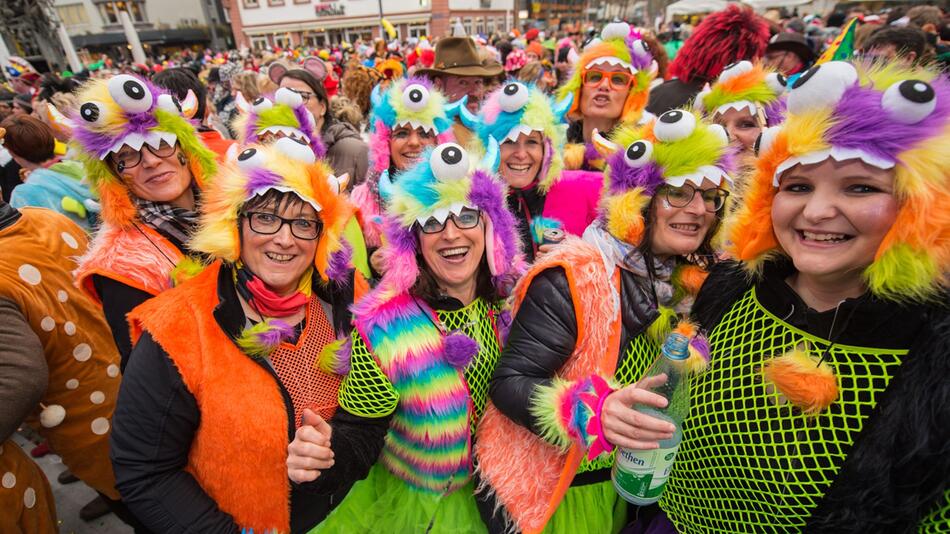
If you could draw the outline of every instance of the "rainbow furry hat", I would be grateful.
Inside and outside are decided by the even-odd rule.
[[[577,121],[581,118],[580,111],[581,92],[584,75],[588,69],[600,65],[619,65],[628,69],[634,76],[635,80],[630,89],[621,114],[621,122],[638,122],[647,104],[650,85],[657,73],[657,66],[646,42],[639,38],[639,34],[624,22],[615,22],[606,25],[602,30],[601,39],[589,44],[579,58],[571,77],[558,93],[558,100],[564,100],[569,94],[573,95],[573,102],[567,116]]]
[[[487,170],[497,167],[497,142],[493,142],[481,164],[471,166],[467,152],[459,144],[447,143],[426,151],[420,162],[402,174],[395,184],[387,206],[386,239],[383,251],[388,268],[379,284],[370,295],[375,295],[370,302],[381,302],[407,291],[414,285],[421,271],[416,258],[419,247],[419,241],[414,227],[433,217],[444,223],[451,213],[457,214],[465,207],[480,210],[486,222],[485,251],[493,282],[501,294],[509,291],[525,268],[514,217],[506,207],[507,184]]]
[[[893,300],[932,298],[945,284],[950,262],[950,97],[950,81],[934,71],[903,68],[897,65],[871,66],[834,61],[814,67],[797,79],[787,98],[788,115],[784,124],[764,131],[758,144],[758,159],[744,203],[730,226],[731,253],[755,273],[771,255],[783,253],[776,239],[771,220],[771,208],[781,174],[798,164],[815,164],[831,158],[840,161],[859,159],[874,167],[894,170],[895,195],[901,205],[895,222],[879,246],[874,261],[863,273],[870,289],[876,296]]]
[[[240,136],[239,141],[241,146],[259,143],[260,135],[271,134],[277,137],[289,137],[303,140],[310,146],[317,158],[322,159],[326,154],[326,149],[317,130],[314,117],[306,107],[301,95],[287,88],[279,88],[271,98],[264,96],[258,98],[249,104],[240,92],[236,98],[236,104],[241,113],[234,123]]]
[[[483,145],[489,146],[489,136],[502,143],[508,140],[516,142],[521,134],[527,135],[536,131],[540,132],[544,140],[544,158],[539,175],[540,188],[546,192],[559,177],[564,167],[563,149],[566,142],[566,131],[565,116],[573,101],[573,93],[569,93],[563,101],[556,103],[542,91],[532,85],[528,86],[519,82],[510,81],[490,94],[483,103],[480,113],[482,120],[477,132]]]
[[[233,161],[229,161],[217,178],[204,193],[199,230],[191,241],[191,247],[217,259],[235,263],[241,256],[241,242],[239,231],[241,209],[247,201],[270,190],[293,193],[315,208],[324,227],[318,241],[314,264],[323,280],[345,281],[354,263],[353,255],[356,245],[347,238],[358,224],[354,216],[355,209],[339,191],[342,185],[325,162],[316,160],[308,144],[301,140],[282,138],[272,145],[248,147]]]
[[[636,246],[642,241],[645,223],[644,213],[657,190],[664,185],[680,187],[688,182],[698,188],[705,178],[718,186],[728,188],[732,183],[729,173],[734,171],[734,149],[730,147],[725,130],[721,126],[702,122],[697,114],[687,110],[678,109],[668,111],[643,126],[624,125],[614,131],[609,142],[595,132],[595,144],[606,157],[605,184],[601,202],[601,222],[614,237]]]
[[[391,133],[397,127],[406,126],[427,131],[437,137],[439,144],[456,140],[452,131],[452,118],[446,111],[449,107],[445,97],[435,88],[430,80],[422,77],[395,80],[385,93],[380,93],[380,85],[376,85],[371,94],[373,111],[369,124],[371,135],[369,144],[373,160],[373,170],[380,175],[387,172],[391,163],[389,144]]]
[[[784,120],[785,106],[784,95],[786,87],[786,79],[780,73],[768,70],[762,65],[743,60],[726,68],[712,86],[707,85],[695,98],[696,107],[711,117],[731,109],[739,111],[748,110],[753,117],[757,117],[760,111],[764,114],[765,123],[761,126],[775,126]]]
[[[80,149],[79,159],[84,163],[87,178],[100,195],[103,220],[121,226],[130,225],[137,217],[136,209],[125,184],[111,170],[103,160],[126,145],[140,151],[145,144],[157,148],[162,141],[171,144],[178,143],[187,159],[189,167],[199,187],[203,187],[216,173],[215,154],[204,146],[197,136],[194,125],[188,120],[197,108],[197,100],[191,92],[185,102],[179,102],[171,95],[139,77],[123,74],[104,80],[93,80],[84,85],[76,97],[80,105],[71,117],[59,117],[71,131],[73,141]]]

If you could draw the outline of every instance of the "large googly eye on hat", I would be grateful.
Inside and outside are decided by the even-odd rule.
[[[160,94],[157,99],[157,106],[158,108],[171,113],[180,114],[182,113],[182,108],[177,98],[169,94]]]
[[[459,145],[454,143],[447,143],[437,147],[432,153],[430,157],[430,166],[435,177],[441,181],[458,180],[467,176],[469,169],[469,160],[467,152]]]
[[[605,25],[601,33],[601,37],[603,40],[618,39],[624,39],[630,34],[630,25],[624,22],[612,22],[606,25]]]
[[[710,132],[714,133],[722,142],[724,146],[730,143],[728,132],[722,125],[718,124],[712,124],[708,126]]]
[[[751,62],[747,60],[741,60],[743,61],[736,62],[729,65],[724,68],[718,79],[718,83],[722,83],[753,70],[753,66]]]
[[[79,106],[79,117],[86,123],[92,126],[101,126],[107,121],[109,112],[108,111],[109,108],[104,103],[97,101],[88,101]]]
[[[833,106],[839,102],[846,90],[858,81],[858,75],[855,67],[848,63],[840,61],[833,61],[815,66],[804,73],[795,81],[787,98],[787,108],[790,113],[795,114],[803,113],[811,109]]]
[[[905,80],[892,84],[882,95],[881,105],[892,119],[903,124],[916,124],[928,116],[935,110],[937,102],[936,92],[929,83],[919,80]]]
[[[753,145],[753,151],[756,156],[760,156],[769,150],[773,144],[781,127],[774,126],[770,127],[764,128],[759,135]]]
[[[522,109],[529,99],[529,89],[523,84],[515,82],[510,82],[503,87],[499,98],[499,106],[506,112],[512,113]]]
[[[402,103],[409,109],[415,111],[421,111],[427,106],[430,96],[429,90],[424,86],[420,84],[411,84],[405,88],[402,95]]]
[[[139,113],[147,111],[151,108],[153,101],[151,93],[142,81],[130,75],[117,75],[110,79],[107,84],[108,90],[112,98],[124,111],[132,113]]]
[[[294,109],[299,107],[304,104],[303,98],[299,93],[287,88],[279,88],[275,93],[274,98],[277,103],[280,104],[286,105]]]
[[[251,103],[251,107],[254,112],[258,114],[269,109],[273,108],[273,103],[267,98],[262,96],[257,98]]]
[[[275,146],[279,151],[293,159],[310,165],[316,161],[316,157],[313,151],[307,142],[302,139],[297,139],[290,137],[284,137],[277,140]]]
[[[775,94],[780,95],[786,91],[787,87],[787,78],[780,73],[774,72],[766,75],[765,80],[766,84]]]
[[[264,153],[256,148],[248,148],[239,153],[236,159],[237,164],[242,170],[247,171],[264,166],[266,162],[266,157]]]
[[[692,134],[696,125],[696,119],[693,114],[685,110],[675,109],[663,113],[656,121],[654,125],[654,134],[658,140],[665,142],[674,142],[685,138]]]
[[[632,50],[637,57],[642,58],[652,58],[652,53],[650,49],[649,43],[643,40],[637,39],[632,46]]]
[[[639,168],[643,167],[652,161],[653,145],[649,140],[638,140],[629,145],[624,152],[624,160],[627,165],[632,168]]]

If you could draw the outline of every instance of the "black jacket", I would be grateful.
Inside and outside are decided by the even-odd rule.
[[[201,414],[195,398],[185,385],[180,374],[166,353],[146,331],[136,345],[124,375],[114,416],[111,438],[111,453],[117,487],[129,509],[154,532],[240,532],[231,516],[220,510],[189,472],[185,471],[192,442],[201,420]],[[365,419],[338,410],[330,423],[334,430],[335,465],[326,471],[304,491],[294,484],[291,489],[291,527],[293,532],[304,532],[323,519],[357,479],[364,478],[381,450],[389,419]],[[219,305],[213,313],[217,323],[230,338],[235,339],[244,327],[245,317],[232,282],[230,269],[222,267],[218,282]],[[345,290],[333,290],[314,284],[315,292],[332,305],[334,329],[340,334],[349,330],[350,322]],[[280,384],[288,421],[294,421],[294,408],[288,391]],[[260,363],[280,385],[278,377],[266,362]],[[295,429],[291,423],[288,427],[288,442],[294,438]]]
[[[909,352],[853,446],[839,472],[803,530],[810,533],[866,532],[915,532],[920,520],[946,500],[943,493],[950,488],[950,338],[950,313],[947,296],[931,304],[898,304],[879,300],[867,294],[847,301],[840,306],[838,323],[832,335],[837,343],[878,348],[910,347]],[[757,297],[765,308],[791,325],[817,336],[828,339],[835,311],[819,312],[809,309],[785,282],[793,267],[784,262],[766,264],[762,280],[753,282],[737,264],[729,262],[716,266],[709,275],[693,307],[693,315],[704,330],[711,331],[739,298],[755,283]]]
[[[508,208],[518,221],[517,226],[524,253],[528,262],[533,264],[537,250],[537,245],[532,237],[531,222],[542,216],[546,197],[539,189],[537,181],[530,186],[522,189],[514,188],[509,188],[509,193],[507,199]]]
[[[537,422],[529,411],[530,399],[539,385],[550,385],[556,373],[573,353],[577,339],[577,326],[574,307],[566,274],[562,268],[554,267],[541,272],[532,281],[514,319],[490,387],[491,398],[496,407],[509,418],[540,436]],[[621,268],[621,347],[618,368],[630,343],[658,317],[656,299],[651,283]]]

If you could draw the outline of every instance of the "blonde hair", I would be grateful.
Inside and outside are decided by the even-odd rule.
[[[364,117],[358,106],[345,96],[341,95],[336,95],[330,99],[330,109],[333,116],[339,121],[348,123],[359,131],[361,130],[362,124]]]
[[[232,87],[241,92],[246,100],[252,101],[262,95],[258,83],[258,74],[252,71],[242,71],[233,76],[231,81]]]

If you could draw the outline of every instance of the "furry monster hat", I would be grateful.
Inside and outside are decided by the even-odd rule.
[[[317,130],[314,117],[306,107],[302,95],[286,88],[279,88],[271,98],[261,96],[249,104],[239,92],[235,102],[241,113],[235,124],[240,136],[239,142],[242,146],[259,143],[262,136],[271,135],[277,138],[286,137],[304,140],[311,148],[318,159],[325,157],[326,149]]]
[[[542,133],[544,148],[544,159],[538,176],[542,190],[547,191],[559,177],[564,167],[563,150],[566,139],[566,126],[564,118],[573,101],[573,94],[569,93],[563,102],[556,103],[542,91],[535,87],[511,81],[488,95],[481,109],[481,123],[477,132],[483,145],[489,146],[489,136],[501,143],[508,141],[516,142],[521,134],[528,135],[536,131]]]
[[[595,132],[595,143],[606,156],[605,183],[601,204],[601,218],[607,231],[617,238],[632,245],[639,245],[642,239],[645,225],[643,212],[659,188],[664,185],[681,187],[688,182],[698,188],[705,178],[720,187],[728,188],[732,182],[729,173],[734,171],[734,150],[730,147],[725,130],[718,125],[704,123],[693,112],[678,109],[669,111],[641,127],[625,125],[615,130],[609,142]]]
[[[697,107],[711,117],[731,109],[739,111],[746,110],[755,118],[761,110],[765,121],[761,126],[774,126],[784,120],[785,105],[784,98],[786,79],[779,73],[767,70],[760,64],[756,64],[743,60],[726,68],[712,87],[708,86],[698,94],[695,100]]]
[[[181,148],[197,185],[202,188],[214,175],[216,171],[215,154],[205,147],[198,138],[193,124],[187,120],[197,108],[197,101],[191,93],[184,103],[145,80],[132,75],[122,74],[109,79],[93,80],[86,84],[78,94],[79,106],[73,116],[59,119],[72,131],[73,140],[81,150],[79,158],[84,164],[88,178],[101,197],[103,219],[113,224],[124,226],[132,223],[138,216],[127,187],[120,177],[116,176],[103,160],[126,145],[136,150],[142,150],[145,144],[156,149],[163,142],[173,145],[177,142]]]
[[[874,66],[829,61],[802,74],[787,96],[788,115],[783,125],[765,130],[758,143],[758,158],[745,201],[730,228],[733,254],[756,273],[770,255],[783,253],[775,236],[771,218],[771,208],[782,173],[798,164],[816,164],[831,158],[837,161],[859,159],[869,165],[894,171],[894,194],[901,204],[895,221],[878,248],[874,261],[864,272],[870,290],[879,297],[898,300],[933,298],[946,285],[950,264],[950,147],[950,82],[938,72],[920,69],[908,69],[898,65]]]
[[[565,99],[569,94],[573,95],[573,102],[568,114],[570,118],[577,120],[581,118],[580,111],[581,92],[585,73],[591,68],[601,65],[618,65],[627,69],[635,78],[631,86],[621,114],[621,122],[638,122],[647,103],[650,85],[657,73],[657,65],[653,58],[648,46],[628,24],[616,21],[605,26],[601,34],[601,39],[593,42],[587,46],[575,65],[575,69],[571,77],[558,93],[559,100]]]

